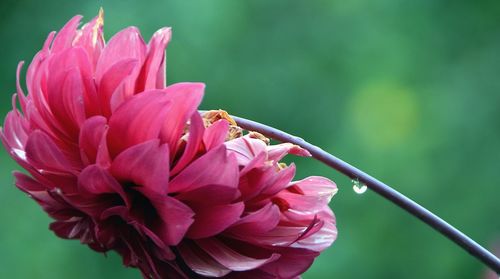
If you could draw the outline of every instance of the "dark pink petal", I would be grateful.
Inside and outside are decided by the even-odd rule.
[[[212,149],[224,143],[226,137],[228,132],[229,126],[229,125],[228,121],[227,121],[223,119],[217,121],[211,125],[207,128],[206,129],[203,138],[203,142],[207,151]]]
[[[238,181],[238,168],[234,156],[227,156],[225,148],[222,144],[221,146],[205,154],[193,162],[170,182],[169,189],[170,193],[190,191],[208,185],[219,185],[237,187]]]
[[[328,204],[333,196],[337,193],[338,190],[336,184],[332,181],[324,177],[315,176],[311,176],[300,181],[294,182],[292,183],[296,186],[299,187],[301,191],[304,195],[311,196],[321,197],[324,203]]]
[[[79,32],[73,43],[75,46],[79,46],[83,47],[86,51],[92,63],[93,69],[95,69],[98,59],[104,46],[103,27],[103,14],[102,9],[98,15],[89,22],[84,25]]]
[[[196,211],[195,220],[187,234],[188,238],[195,239],[210,237],[220,233],[233,224],[238,221],[244,209],[244,202],[240,202],[234,204],[218,205]]]
[[[169,179],[169,155],[168,146],[164,144],[160,145],[158,139],[152,140],[136,145],[125,150],[116,157],[111,166],[110,171],[116,179],[126,182],[133,182],[137,185],[149,188],[159,193],[163,193],[166,195]]]
[[[222,277],[226,275],[232,271],[222,265],[201,249],[197,247],[197,245],[188,241],[183,241],[178,247],[180,253],[183,259],[188,266],[195,272],[200,275],[210,277]]]
[[[287,167],[279,171],[274,177],[273,181],[262,191],[262,195],[273,195],[279,192],[287,187],[295,175],[296,169],[295,164],[292,163]]]
[[[337,237],[337,229],[333,223],[329,222],[325,222],[319,230],[308,236],[294,243],[292,247],[308,249],[313,251],[320,252],[331,246]]]
[[[16,172],[13,173],[16,181],[16,186],[21,190],[26,193],[44,191],[48,189],[46,187],[30,177],[22,173],[16,171]]]
[[[160,220],[156,220],[156,222],[152,229],[167,245],[177,245],[184,237],[189,228],[193,222],[193,211],[186,205],[174,198],[159,193],[147,188],[141,187],[137,187],[136,190],[148,198],[160,217]]]
[[[239,165],[245,166],[251,162],[253,158],[257,156],[261,153],[266,151],[266,145],[263,141],[245,136],[231,140],[225,143],[226,146],[229,152],[235,154]]]
[[[94,116],[94,117],[87,119],[83,124],[80,130],[79,141],[79,145],[81,153],[82,161],[86,164],[92,164],[96,162],[97,152],[102,138],[107,128],[107,121],[105,117],[99,116]]]
[[[18,66],[16,72],[16,85],[17,95],[19,99],[21,108],[21,110],[25,115],[26,113],[26,101],[27,103],[26,97],[22,88],[20,84],[20,75],[22,68],[24,64],[24,61],[22,61],[18,63]],[[13,107],[13,111],[15,108],[16,107]]]
[[[191,162],[201,147],[203,134],[205,129],[204,128],[203,121],[201,117],[198,113],[194,113],[191,119],[187,141],[187,144],[183,153],[181,157],[176,164],[172,170],[171,175],[173,176],[183,169],[187,164]]]
[[[281,257],[276,261],[267,264],[260,269],[264,271],[270,273],[274,275],[278,278],[294,278],[305,272],[312,264],[314,260],[320,253],[312,251],[305,249],[298,249],[288,248],[280,251]]]
[[[114,193],[118,194],[122,197],[123,201],[129,204],[128,198],[122,186],[107,171],[101,168],[96,165],[90,165],[84,169],[78,178],[78,186],[81,193],[86,194],[93,194],[93,195]]]
[[[215,185],[207,185],[191,190],[182,192],[176,195],[175,198],[187,204],[192,208],[197,207],[202,207],[218,205],[224,204],[228,204],[234,201],[239,197],[239,193],[238,189],[233,186]]]
[[[196,112],[199,105],[203,97],[205,85],[202,83],[179,83],[168,86],[164,91],[166,95],[171,96],[172,100],[175,105],[171,107],[167,116],[164,120],[160,136],[161,140],[169,145],[171,154],[174,154],[174,151],[177,146],[180,137],[185,127],[187,120],[191,118],[192,114]]]
[[[120,152],[131,146],[153,139],[158,139],[162,124],[172,104],[172,98],[166,95],[164,91],[160,90],[156,90],[140,94],[135,96],[124,103],[113,114],[109,120],[108,145],[111,153],[114,157]]]
[[[110,129],[108,135],[108,143],[112,154],[115,155],[128,147],[145,141],[151,139],[159,138],[165,143],[169,144],[171,154],[175,154],[175,150],[186,123],[201,101],[204,92],[194,90],[199,87],[195,84],[176,84],[161,90],[155,90],[136,95],[124,103],[114,112],[109,121]]]
[[[196,241],[200,248],[204,250],[208,254],[212,257],[218,262],[229,269],[236,271],[242,271],[251,270],[259,267],[263,265],[274,261],[280,258],[280,254],[273,254],[267,258],[259,259],[245,256],[230,248],[220,241],[213,238],[207,238],[205,239],[201,239]]]
[[[54,53],[58,52],[71,47],[72,45],[73,40],[76,34],[76,30],[79,24],[82,17],[83,16],[77,15],[67,22],[63,28],[56,35],[52,44],[51,51]]]
[[[270,203],[265,206],[257,211],[251,213],[243,217],[230,228],[229,231],[230,233],[242,235],[247,234],[251,235],[260,234],[268,232],[277,226],[280,220],[280,212],[279,208],[275,205]]]
[[[280,161],[285,155],[290,154],[307,157],[311,156],[311,155],[307,150],[300,147],[300,146],[289,143],[282,143],[282,144],[267,146],[267,150],[269,155],[269,160]]]
[[[26,155],[28,160],[32,166],[42,172],[55,173],[70,175],[75,174],[78,167],[71,165],[64,155],[50,138],[44,133],[38,130],[31,133],[26,144]]]
[[[137,60],[141,66],[146,56],[146,46],[138,29],[134,27],[129,27],[114,35],[106,45],[101,54],[97,63],[95,75],[97,81],[99,84],[103,76],[113,65],[119,61],[129,58]],[[140,68],[137,68],[135,75],[136,77],[139,72]]]
[[[121,85],[125,82],[127,82],[127,78],[131,75],[133,71],[137,66],[138,60],[134,58],[126,58],[128,59],[119,60],[106,71],[103,75],[99,83],[98,88],[98,95],[100,99],[101,110],[102,110],[104,116],[109,116],[111,113],[111,98],[118,88]]]
[[[4,126],[0,134],[5,145],[11,155],[19,160],[24,161],[26,160],[25,148],[26,142],[28,138],[28,130],[26,126],[23,122],[25,122],[17,111],[12,111],[7,114],[5,119]]]
[[[161,88],[165,88],[165,77],[158,73],[164,73],[165,50],[167,45],[171,38],[171,28],[166,27],[159,30],[154,33],[152,38],[148,45],[148,52],[143,66],[140,74],[138,78],[136,90],[139,92],[150,89]]]
[[[43,48],[35,56],[29,66],[27,70],[26,77],[27,89],[30,94],[36,94],[39,93],[35,90],[38,86],[35,76],[39,73],[39,68],[43,63],[50,52],[49,47],[52,42],[56,32],[51,32],[46,39]]]

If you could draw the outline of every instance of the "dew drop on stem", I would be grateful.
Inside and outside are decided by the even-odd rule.
[[[352,179],[353,187],[354,192],[357,194],[362,194],[366,192],[368,188],[367,187],[367,186],[359,181],[359,179],[355,178],[357,179]]]

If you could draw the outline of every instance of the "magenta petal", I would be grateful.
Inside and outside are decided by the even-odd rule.
[[[212,149],[224,143],[226,137],[228,132],[229,126],[229,125],[228,121],[227,121],[223,119],[217,121],[210,126],[206,129],[204,134],[203,139],[204,144],[207,151]]]
[[[291,246],[294,247],[308,249],[313,251],[320,252],[331,246],[337,237],[337,229],[333,223],[329,222],[325,222],[315,233],[301,239]]]
[[[114,157],[123,150],[129,147],[149,140],[158,138],[164,118],[172,105],[172,99],[161,90],[155,90],[136,95],[121,105],[113,114],[109,120],[108,145],[111,153]]]
[[[338,191],[336,184],[332,181],[324,177],[315,176],[311,176],[300,181],[294,182],[292,183],[300,188],[301,192],[305,195],[310,196],[316,196],[322,199],[325,204],[329,203],[334,194]]]
[[[163,142],[168,144],[172,155],[174,154],[181,135],[185,127],[187,121],[195,111],[201,100],[204,92],[195,89],[201,87],[195,84],[178,84],[165,88],[167,89],[149,91],[136,95],[124,103],[114,112],[109,121],[110,129],[108,135],[108,141],[111,153],[115,155],[127,147],[152,139],[160,137]]]
[[[170,97],[175,104],[169,111],[164,120],[160,136],[161,140],[169,145],[171,153],[173,154],[176,147],[177,147],[178,141],[186,125],[187,120],[191,118],[192,114],[195,113],[203,97],[205,85],[202,83],[176,83],[164,89],[165,93]]]
[[[75,172],[76,167],[71,165],[64,155],[52,140],[44,133],[38,130],[36,130],[30,134],[26,146],[26,156],[31,165],[40,171],[47,172],[71,174]]]
[[[263,141],[245,136],[231,140],[225,143],[226,146],[229,152],[235,154],[239,165],[245,166],[261,153],[266,151],[266,145]]]
[[[195,272],[200,275],[210,277],[222,277],[226,275],[232,271],[219,263],[212,258],[212,257],[192,243],[188,243],[182,242],[178,247],[180,253],[186,264]]]
[[[194,218],[195,220],[187,234],[187,238],[196,239],[210,237],[220,233],[233,224],[239,219],[244,209],[244,202],[238,202],[240,203],[213,206],[209,208],[198,210]]]
[[[312,264],[314,260],[320,253],[312,251],[305,249],[297,249],[289,248],[281,251],[281,257],[276,261],[267,264],[260,268],[264,271],[273,274],[278,278],[295,278],[307,270]]]
[[[78,177],[78,184],[79,190],[83,193],[91,194],[98,195],[96,194],[115,193],[120,194],[124,201],[128,202],[127,197],[121,185],[105,170],[95,165],[87,166]]]
[[[165,193],[166,195],[169,179],[169,153],[167,145],[160,145],[158,140],[151,140],[146,142],[136,145],[125,150],[116,157],[111,166],[110,171],[116,179],[126,182],[133,182],[137,185],[149,188],[159,193]]]
[[[166,27],[159,30],[154,33],[152,38],[148,45],[148,52],[138,80],[136,91],[141,91],[158,88],[164,88],[165,84],[165,77],[162,75],[157,74],[159,73],[165,74],[164,73],[165,62],[164,64],[165,57],[165,49],[167,45],[171,38],[171,28]]]
[[[15,179],[17,187],[24,192],[28,193],[33,192],[44,191],[48,189],[46,187],[27,175],[16,171],[14,174]]]
[[[205,252],[211,256],[218,262],[229,269],[236,271],[244,271],[254,269],[273,261],[279,259],[280,255],[278,254],[272,254],[270,257],[262,259],[251,258],[241,254],[233,250],[221,242],[213,238],[208,238],[195,241]]]
[[[74,38],[76,34],[76,30],[79,24],[82,17],[82,16],[78,15],[74,16],[71,20],[67,22],[63,28],[57,33],[52,44],[51,51],[53,52],[57,52],[63,50],[72,46],[72,43]]]
[[[233,156],[227,156],[225,147],[222,144],[221,146],[207,153],[193,162],[170,182],[169,192],[180,192],[189,191],[208,185],[221,185],[237,187],[238,183],[238,167]]]
[[[190,163],[199,150],[202,142],[203,133],[205,129],[204,128],[203,121],[201,117],[198,113],[194,113],[191,119],[187,141],[185,149],[181,157],[178,161],[173,169],[172,168],[171,175],[173,176],[183,169],[186,165]]]
[[[101,54],[97,63],[95,76],[99,84],[102,77],[113,65],[119,61],[129,58],[136,59],[139,63],[140,66],[145,59],[146,51],[146,46],[138,29],[134,27],[129,27],[114,35],[106,45]],[[139,69],[138,69],[136,74],[137,76]]]
[[[280,212],[279,207],[270,203],[265,206],[257,211],[251,213],[243,217],[230,228],[228,232],[235,234],[247,234],[251,235],[264,233],[268,232],[277,226],[280,220]]]
[[[147,188],[140,187],[136,187],[136,190],[148,198],[160,217],[160,220],[156,220],[156,223],[152,229],[167,245],[177,245],[184,237],[190,226],[193,222],[193,211],[188,206],[174,198],[159,193]]]
[[[5,146],[8,150],[11,156],[15,158],[17,162],[18,161],[26,161],[25,147],[28,137],[28,133],[26,128],[23,124],[23,120],[20,115],[18,111],[11,111],[6,116],[3,129],[0,127],[0,135]]]
[[[101,140],[107,128],[107,119],[101,116],[95,116],[86,120],[80,128],[79,143],[81,153],[82,161],[87,164],[91,164],[96,162],[97,154]]]
[[[267,150],[269,154],[269,159],[272,160],[276,161],[280,161],[285,155],[290,154],[307,157],[311,156],[311,154],[307,150],[300,147],[300,146],[289,143],[282,143],[282,144],[267,146]]]
[[[100,99],[100,103],[102,111],[105,116],[109,116],[111,113],[111,98],[117,89],[130,75],[136,67],[138,63],[138,60],[134,58],[129,58],[118,61],[107,70],[103,75],[100,80],[98,88],[98,95]]]
[[[176,195],[176,199],[177,199],[193,207],[200,207],[211,206],[215,205],[228,204],[234,201],[239,195],[239,190],[233,186],[215,185],[206,185],[208,186],[199,187],[195,189],[188,191],[184,191]]]

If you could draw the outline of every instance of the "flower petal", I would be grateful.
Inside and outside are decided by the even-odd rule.
[[[237,252],[238,251],[233,250],[220,241],[219,241],[214,238],[207,238],[205,239],[201,239],[196,241],[200,248],[204,250],[208,254],[211,256],[218,262],[229,269],[236,271],[244,271],[254,269],[264,265],[267,263],[277,260],[281,256],[278,254],[273,254],[267,258],[259,259],[248,257]]]
[[[116,157],[112,163],[110,170],[114,177],[124,182],[133,182],[137,185],[151,189],[159,193],[165,193],[166,195],[169,179],[169,160],[168,145],[160,145],[158,139],[155,140],[152,140],[136,145],[125,150]]]
[[[203,137],[203,141],[206,150],[210,150],[224,143],[226,137],[229,129],[229,122],[226,120],[222,119],[217,121],[211,125],[207,128],[206,129]]]
[[[238,168],[234,156],[227,156],[225,147],[222,144],[221,146],[205,154],[193,162],[170,182],[169,189],[169,193],[190,191],[207,185],[222,185],[236,188],[238,184]]]
[[[189,128],[189,132],[185,149],[181,157],[176,164],[172,170],[171,173],[172,176],[176,175],[179,172],[188,164],[192,161],[195,156],[200,149],[204,130],[203,122],[200,115],[198,113],[194,113],[191,119]]]
[[[187,238],[196,239],[210,237],[220,233],[233,224],[239,219],[245,207],[243,202],[238,202],[240,203],[221,205],[213,206],[209,208],[203,208],[197,211],[194,217],[194,221],[187,234]]]
[[[165,77],[163,76],[165,73],[164,69],[165,65],[165,50],[171,38],[171,28],[165,27],[155,32],[148,45],[148,52],[140,74],[138,79],[138,83],[136,89],[139,92],[150,89],[161,88],[165,88]]]

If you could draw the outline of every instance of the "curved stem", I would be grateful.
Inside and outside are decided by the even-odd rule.
[[[440,233],[454,242],[497,273],[500,273],[500,261],[497,257],[463,233],[430,211],[389,186],[353,166],[330,154],[318,147],[305,141],[301,138],[294,136],[272,127],[253,121],[239,117],[231,116],[241,128],[252,131],[258,132],[270,138],[283,142],[289,142],[300,146],[310,152],[314,158],[333,168],[352,179],[357,179],[369,188],[414,216],[418,218]]]

